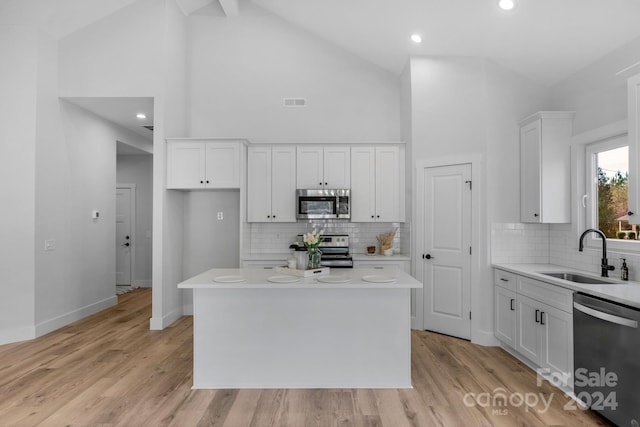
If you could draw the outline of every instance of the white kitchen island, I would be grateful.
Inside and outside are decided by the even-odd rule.
[[[274,269],[212,269],[178,284],[179,288],[193,289],[194,317],[194,352],[193,389],[220,388],[411,388],[410,288],[421,288],[423,284],[398,269],[331,269],[330,278],[342,283],[322,283],[317,277],[301,278],[291,283]]]

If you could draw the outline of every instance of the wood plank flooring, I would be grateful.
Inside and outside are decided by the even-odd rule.
[[[32,341],[0,346],[0,426],[254,426],[390,426],[574,426],[609,425],[604,419],[589,411],[563,409],[569,400],[558,390],[547,383],[537,386],[535,373],[500,348],[474,346],[466,341],[428,332],[414,331],[412,335],[412,369],[413,389],[223,390],[192,390],[192,317],[184,317],[164,331],[150,331],[148,327],[151,313],[151,290],[141,289],[120,296],[118,305]],[[534,406],[533,396],[552,401],[547,411],[541,400]],[[530,398],[530,405],[523,404],[517,397]],[[506,406],[500,406],[501,395],[507,398]]]

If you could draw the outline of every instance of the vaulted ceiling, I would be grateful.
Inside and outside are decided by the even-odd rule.
[[[553,85],[615,49],[640,37],[640,0],[515,0],[517,6],[509,12],[497,8],[497,0],[175,0],[186,16],[213,5],[231,19],[240,14],[245,6],[258,6],[275,14],[294,25],[329,41],[376,65],[397,74],[404,68],[410,55],[444,55],[485,57],[545,85]],[[37,24],[58,37],[63,37],[137,0],[0,0],[0,24]],[[412,33],[420,33],[424,41],[418,46],[408,39]],[[640,51],[637,58],[628,65],[640,61]]]

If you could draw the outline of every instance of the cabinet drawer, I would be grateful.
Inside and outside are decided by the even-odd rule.
[[[535,299],[539,301],[569,313],[572,313],[572,305],[573,291],[521,276],[517,280],[517,292]]]
[[[511,290],[515,292],[516,288],[517,276],[514,274],[503,270],[495,269],[494,272],[494,285],[502,287]]]

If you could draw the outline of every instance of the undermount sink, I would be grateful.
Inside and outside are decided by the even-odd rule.
[[[588,276],[584,276],[579,274],[574,273],[558,272],[553,272],[549,273],[541,273],[541,274],[552,277],[576,283],[585,284],[613,284],[616,282],[609,281],[605,279],[596,278]]]

